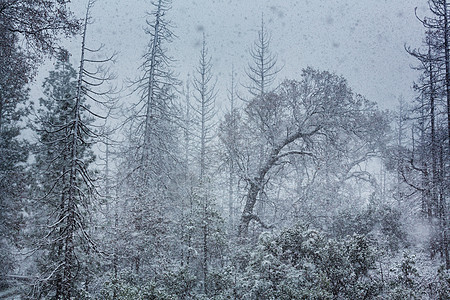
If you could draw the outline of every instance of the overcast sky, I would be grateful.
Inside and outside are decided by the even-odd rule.
[[[219,97],[218,102],[224,103],[226,98],[226,88],[230,83],[231,65],[234,64],[240,82],[245,84],[246,80],[244,71],[249,59],[248,49],[257,37],[262,13],[272,37],[271,50],[278,55],[279,64],[284,67],[278,79],[298,79],[302,68],[309,66],[334,72],[347,78],[353,90],[380,104],[382,108],[395,106],[400,94],[407,100],[415,96],[410,87],[419,74],[409,68],[416,62],[404,51],[404,45],[420,46],[424,31],[414,15],[414,8],[418,6],[418,15],[427,14],[426,0],[218,0],[174,0],[167,18],[172,21],[177,38],[171,45],[171,55],[177,60],[174,67],[182,81],[196,67],[200,49],[202,33],[206,34],[209,51],[213,58],[213,72],[218,78]],[[92,48],[103,42],[107,54],[118,50],[119,56],[114,68],[120,79],[127,77],[135,78],[139,74],[137,70],[149,39],[144,32],[146,12],[152,9],[149,0],[98,0],[92,12],[95,22],[91,25],[87,39]],[[65,44],[73,52],[73,62],[79,64],[79,38]],[[87,0],[73,0],[72,5],[76,14],[82,16]],[[43,70],[44,77],[49,71]]]

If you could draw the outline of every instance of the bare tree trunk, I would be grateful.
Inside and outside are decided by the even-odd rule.
[[[438,162],[437,152],[436,145],[436,135],[435,106],[435,94],[434,87],[435,89],[434,80],[434,74],[433,67],[431,61],[431,48],[429,45],[429,50],[428,55],[430,60],[429,69],[430,91],[430,108],[431,142],[431,146],[432,168],[432,182],[430,194],[431,194],[431,201],[430,205],[432,206],[429,211],[431,212],[430,218],[435,214],[438,215],[438,197],[437,188],[439,183],[438,178],[437,162]]]
[[[281,157],[287,156],[279,153],[288,145],[298,139],[312,136],[320,130],[320,126],[315,129],[308,133],[303,133],[301,130],[289,136],[276,147],[272,149],[271,153],[267,160],[263,163],[256,176],[252,179],[248,179],[250,186],[247,194],[246,201],[242,214],[238,231],[238,235],[242,237],[247,235],[250,222],[253,220],[257,222],[264,228],[270,228],[258,216],[254,214],[254,208],[257,201],[258,194],[260,193],[264,185],[265,176]],[[292,154],[309,155],[311,153],[303,152],[289,152],[288,155]]]
[[[1,96],[0,97],[0,135],[2,131],[3,113],[3,100]]]
[[[446,72],[445,76],[446,90],[447,113],[447,125],[448,133],[447,131],[448,145],[448,150],[450,154],[450,58],[449,39],[448,16],[448,4],[447,0],[444,0],[444,36],[445,58],[445,66]]]
[[[199,156],[199,181],[201,193],[200,199],[200,203],[202,211],[202,237],[201,235],[202,253],[203,292],[206,296],[208,292],[207,282],[208,280],[209,249],[210,229],[213,221],[210,219],[209,212],[213,205],[211,197],[208,192],[207,180],[208,170],[207,150],[212,139],[211,133],[213,126],[212,122],[215,111],[215,100],[216,96],[215,87],[215,83],[211,82],[212,78],[211,69],[211,59],[208,54],[205,35],[203,35],[203,41],[199,64],[197,71],[199,78],[194,77],[194,87],[198,95],[195,98],[198,103],[198,108],[195,110],[199,118],[200,126],[199,131],[200,143]]]
[[[234,178],[235,174],[234,157],[230,157],[229,160],[228,196],[228,210],[229,218],[228,222],[229,232],[231,236],[233,230],[234,224]],[[237,129],[236,126],[235,111],[234,113],[235,105],[235,84],[234,65],[232,66],[231,85],[231,89],[229,92],[230,108],[231,126],[232,128],[231,135],[232,133],[231,142],[234,145],[236,142],[236,133]]]
[[[450,59],[449,38],[448,17],[448,1],[444,0],[444,30],[445,64],[446,73],[445,80],[446,85],[447,119],[447,131],[448,151],[448,155],[450,158]],[[447,217],[448,217],[445,212],[447,206],[446,201],[446,193],[443,193],[443,199],[442,197],[440,208],[442,216],[442,222],[443,226],[442,231],[443,235],[442,242],[444,255],[446,263],[446,269],[449,270],[450,268],[450,263],[448,249]],[[443,183],[446,181],[446,177],[442,177]],[[445,167],[443,164],[443,168]]]
[[[447,225],[447,218],[446,213],[447,215],[446,202],[446,188],[448,188],[445,183],[445,175],[446,177],[445,166],[444,153],[445,151],[443,145],[440,148],[440,174],[439,196],[438,201],[439,199],[438,206],[438,213],[437,217],[439,218],[439,222],[441,230],[440,235],[441,239],[440,244],[441,252],[441,256],[445,259],[446,267],[449,270],[449,257],[448,248]]]
[[[207,283],[208,273],[208,226],[208,222],[209,221],[205,220],[202,228],[203,232],[203,241],[202,239],[203,247],[202,267],[203,275],[203,291],[206,296],[208,293]],[[204,199],[205,203],[204,204],[203,213],[205,217],[207,214],[207,208],[206,199]]]

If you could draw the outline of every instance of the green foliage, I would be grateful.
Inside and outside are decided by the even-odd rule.
[[[329,228],[331,233],[338,238],[342,238],[348,235],[359,234],[366,235],[371,232],[375,225],[376,220],[375,217],[375,213],[371,207],[367,209],[356,213],[348,210],[341,211],[340,213],[333,218],[330,228]]]
[[[259,243],[251,258],[250,263],[240,284],[239,291],[241,297],[247,299],[334,299],[340,297],[348,299],[355,299],[361,296],[367,297],[376,295],[379,289],[370,278],[369,271],[374,268],[374,254],[365,236],[357,235],[340,240],[326,239],[323,233],[309,228],[304,225],[298,225],[275,235],[265,233],[261,235]]]
[[[0,29],[0,148],[0,290],[8,286],[7,274],[11,272],[15,266],[13,252],[15,252],[18,242],[19,233],[24,223],[24,200],[30,180],[26,165],[30,148],[30,144],[21,138],[23,123],[29,114],[28,103],[29,90],[26,85],[28,81],[29,69],[18,56],[19,52],[13,45],[18,41],[13,33]],[[3,8],[0,14],[0,28],[10,21],[4,19]]]
[[[394,253],[398,251],[402,247],[408,246],[407,239],[407,235],[404,227],[401,221],[401,211],[391,206],[385,205],[378,205],[372,202],[367,208],[360,211],[343,211],[333,218],[329,230],[332,235],[338,238],[343,238],[348,235],[356,234],[370,236],[376,242],[378,246]]]
[[[126,282],[122,280],[118,280],[116,281],[106,282],[104,287],[101,292],[101,296],[97,299],[108,300],[113,300],[117,299],[126,300],[170,300],[179,299],[174,295],[169,293],[162,288],[157,286],[153,281],[150,284],[142,286],[137,286]]]
[[[378,208],[377,212],[377,216],[381,226],[381,235],[384,239],[384,247],[396,253],[400,248],[408,246],[407,237],[406,231],[401,222],[402,214],[400,210],[390,206],[385,205]]]
[[[163,275],[164,281],[164,286],[169,290],[175,295],[179,297],[178,299],[187,299],[195,294],[195,290],[198,286],[198,280],[186,267],[181,267],[176,270],[167,273]]]
[[[442,267],[438,273],[429,277],[419,274],[418,261],[413,255],[404,254],[396,267],[383,275],[376,268],[379,259],[381,259],[367,236],[356,234],[342,238],[327,238],[325,234],[306,225],[298,225],[276,233],[262,233],[257,244],[250,251],[248,245],[242,247],[248,251],[242,251],[237,245],[235,257],[228,266],[212,268],[208,275],[209,295],[203,294],[201,281],[192,275],[187,267],[179,267],[147,282],[140,283],[136,281],[123,279],[106,283],[100,299],[259,299],[383,299],[447,299],[450,281],[449,273]],[[237,257],[248,255],[248,261],[244,264],[238,262]]]
[[[107,300],[110,299],[154,299],[159,300],[182,299],[209,299],[219,297],[223,294],[223,285],[227,276],[226,273],[219,272],[210,274],[209,279],[212,280],[217,288],[212,296],[204,297],[200,291],[201,286],[198,278],[192,275],[188,268],[184,267],[179,267],[174,270],[166,272],[157,278],[154,278],[147,282],[143,282],[138,278],[124,274],[118,279],[113,279],[106,282],[103,287],[98,298]],[[210,281],[209,285],[213,285]]]
[[[450,299],[450,270],[446,270],[443,265],[438,271],[438,275],[437,290],[437,295],[439,300]]]
[[[43,83],[44,97],[40,99],[40,106],[37,112],[36,132],[40,142],[35,147],[35,162],[33,169],[35,176],[33,211],[33,217],[30,221],[29,228],[31,232],[30,248],[35,250],[35,260],[39,275],[36,282],[37,292],[33,291],[34,297],[62,297],[62,292],[69,284],[63,283],[70,280],[70,292],[78,298],[88,294],[85,290],[95,276],[93,270],[97,271],[95,251],[90,251],[92,242],[88,228],[91,223],[89,216],[92,210],[90,205],[93,197],[93,173],[88,166],[96,159],[91,148],[95,129],[90,129],[93,119],[77,107],[77,73],[68,60],[69,54],[65,51],[61,51],[55,66]],[[85,100],[82,96],[79,105],[86,108]],[[71,275],[67,275],[69,268]]]
[[[236,275],[231,267],[221,268],[219,267],[208,273],[207,282],[209,289],[209,295],[203,295],[201,282],[185,265],[166,272],[154,278],[147,282],[143,282],[138,278],[124,274],[119,279],[108,280],[104,285],[98,298],[101,299],[165,299],[228,299],[232,296],[234,285],[237,283],[233,280]]]
[[[416,262],[414,256],[411,256],[404,252],[403,258],[399,265],[394,269],[396,275],[389,285],[389,295],[390,299],[419,299],[419,290],[418,283],[419,275],[418,271],[415,266]]]
[[[230,298],[233,293],[230,293],[235,283],[234,277],[236,275],[231,267],[226,267],[224,268],[216,268],[208,273],[207,281],[209,296],[217,299],[221,299],[224,297],[223,299],[228,299],[225,296],[229,293]]]

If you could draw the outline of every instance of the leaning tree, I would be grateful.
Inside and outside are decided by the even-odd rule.
[[[247,235],[250,222],[254,221],[266,229],[270,226],[255,212],[255,206],[263,197],[265,187],[284,166],[290,165],[289,159],[293,157],[303,157],[314,162],[321,160],[326,147],[334,147],[334,151],[346,153],[343,157],[350,157],[347,152],[353,152],[352,158],[345,161],[339,178],[343,179],[365,175],[358,174],[355,169],[362,163],[371,159],[377,154],[377,146],[381,141],[378,137],[382,136],[387,127],[388,121],[377,109],[375,104],[352,92],[344,78],[325,71],[319,71],[308,68],[303,71],[300,81],[287,80],[275,91],[266,94],[263,98],[256,97],[245,107],[245,114],[240,122],[240,135],[245,136],[230,150],[243,180],[247,182],[247,192],[239,226],[239,236]],[[253,149],[263,147],[263,156],[259,158],[255,157]],[[348,143],[342,143],[345,138]],[[356,147],[359,143],[362,147]]]

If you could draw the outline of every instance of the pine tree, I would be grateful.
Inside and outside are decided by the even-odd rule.
[[[211,58],[208,53],[205,34],[203,40],[198,67],[197,67],[193,82],[195,103],[193,107],[194,114],[193,121],[196,127],[194,133],[198,145],[195,149],[198,166],[198,186],[195,196],[198,207],[193,209],[198,211],[193,215],[198,218],[197,222],[200,229],[200,241],[202,257],[201,262],[203,285],[203,293],[208,295],[210,286],[208,275],[214,251],[215,245],[219,244],[220,219],[217,211],[215,207],[215,197],[212,191],[213,183],[213,177],[211,171],[213,166],[211,156],[214,137],[215,121],[215,102],[217,94],[215,88],[215,83],[213,80]]]
[[[112,78],[103,68],[104,63],[112,61],[112,57],[100,60],[88,58],[88,52],[98,52],[88,49],[86,40],[87,26],[91,19],[90,14],[94,1],[88,0],[82,38],[80,67],[76,73],[68,62],[68,53],[63,51],[60,55],[55,71],[51,72],[44,84],[46,99],[42,100],[43,109],[39,111],[40,116],[38,132],[41,146],[36,156],[37,165],[42,174],[39,183],[41,192],[37,201],[42,202],[46,218],[39,218],[36,222],[48,230],[40,232],[41,238],[36,241],[36,249],[43,259],[37,285],[43,288],[34,292],[40,297],[53,297],[57,299],[69,299],[80,296],[81,291],[88,288],[89,267],[87,261],[92,253],[100,251],[90,235],[89,230],[92,203],[97,193],[93,175],[89,165],[95,160],[90,148],[101,136],[98,121],[107,118],[95,112],[98,110],[109,111],[110,100],[107,96],[111,90],[103,85]],[[80,286],[82,280],[85,286]]]
[[[11,84],[15,82],[20,84],[24,81],[31,79],[36,75],[36,71],[45,56],[56,54],[59,48],[59,40],[62,35],[66,37],[78,34],[81,27],[79,20],[75,18],[67,6],[67,1],[49,0],[22,1],[12,0],[3,0],[0,4],[0,48],[2,52],[2,59],[6,58],[11,61],[9,63],[0,65],[2,78],[8,80]]]
[[[27,104],[29,91],[26,85],[28,81],[27,75],[30,70],[17,59],[17,49],[0,46],[0,159],[0,282],[0,290],[6,287],[8,279],[7,274],[11,273],[15,266],[13,257],[10,252],[16,248],[23,221],[21,216],[23,212],[27,180],[27,174],[25,164],[27,160],[29,151],[29,144],[20,137],[23,127],[21,123],[28,114]],[[8,39],[15,39],[10,33],[3,33],[9,35]]]
[[[139,99],[131,108],[131,113],[127,118],[129,143],[125,162],[128,175],[125,182],[131,192],[127,195],[129,207],[131,211],[130,222],[134,227],[134,234],[130,237],[130,248],[133,266],[135,274],[145,274],[145,278],[154,278],[159,275],[161,270],[167,267],[167,252],[176,239],[166,238],[170,234],[175,234],[172,226],[178,211],[174,211],[173,206],[178,207],[178,190],[177,181],[180,173],[178,161],[178,128],[176,124],[178,113],[174,89],[178,82],[172,74],[171,65],[172,59],[168,54],[167,48],[173,38],[170,22],[166,21],[166,15],[170,10],[171,1],[165,0],[158,0],[153,3],[153,11],[149,15],[146,32],[149,36],[150,40],[140,68],[142,75],[132,83],[133,90],[139,94]]]
[[[248,66],[246,73],[250,81],[250,83],[247,88],[253,97],[258,97],[262,98],[267,93],[268,93],[271,86],[274,82],[277,74],[282,70],[277,67],[277,57],[270,52],[270,43],[271,39],[270,35],[265,27],[264,18],[261,16],[261,26],[258,32],[258,38],[249,52],[251,57],[252,62]]]
[[[22,128],[19,124],[28,113],[28,90],[25,85],[35,76],[37,67],[44,55],[56,53],[58,38],[62,34],[68,36],[77,33],[79,29],[78,21],[73,16],[64,3],[53,1],[23,1],[5,0],[0,2],[0,163],[0,247],[1,271],[0,290],[5,285],[6,273],[12,272],[14,259],[7,254],[16,246],[21,227],[24,203],[26,169],[24,164],[27,160],[29,150],[28,144],[19,138]]]
[[[67,52],[61,52],[55,67],[43,84],[45,98],[40,99],[41,108],[38,112],[39,116],[39,125],[38,132],[40,143],[36,153],[36,168],[40,171],[38,181],[40,192],[38,197],[43,199],[40,203],[40,210],[35,213],[36,217],[42,216],[35,222],[38,228],[45,224],[51,231],[39,232],[40,237],[38,247],[42,256],[38,256],[41,276],[43,285],[39,295],[53,296],[58,300],[74,290],[73,283],[64,282],[66,276],[71,276],[65,280],[73,281],[75,279],[69,268],[75,268],[75,252],[80,253],[80,240],[73,241],[75,226],[74,213],[85,215],[85,212],[80,212],[74,205],[86,206],[85,201],[75,200],[74,196],[70,194],[71,186],[75,185],[83,195],[91,187],[84,184],[82,179],[76,176],[75,182],[71,176],[71,164],[72,146],[70,138],[73,133],[73,120],[80,117],[75,115],[74,103],[77,95],[77,73],[68,61],[69,57]],[[92,153],[86,145],[77,148],[77,159],[85,171],[94,158]],[[90,121],[83,117],[79,120],[89,125]],[[81,98],[81,105],[85,103],[85,98]],[[80,138],[83,140],[87,137],[83,134]],[[86,229],[84,224],[81,230]]]

